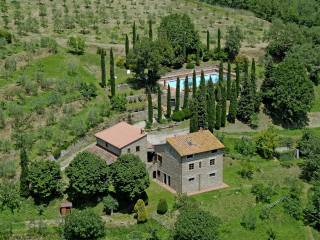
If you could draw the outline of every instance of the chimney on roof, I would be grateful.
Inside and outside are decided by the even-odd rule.
[[[141,128],[141,134],[144,134],[144,130],[145,129]]]

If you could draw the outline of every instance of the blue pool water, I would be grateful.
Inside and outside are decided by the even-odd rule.
[[[212,78],[213,83],[217,83],[219,78],[218,73],[211,73],[206,75],[205,74],[205,78],[206,84],[209,80],[211,76],[211,80]],[[176,88],[177,82],[176,84],[176,79],[174,79],[166,81],[170,88]],[[180,89],[183,90],[184,88],[185,78],[180,78]],[[196,85],[198,86],[200,85],[201,77],[200,75],[196,77]],[[188,84],[191,89],[192,86],[192,76],[188,76]]]

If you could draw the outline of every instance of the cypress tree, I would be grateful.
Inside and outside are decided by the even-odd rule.
[[[226,89],[224,85],[222,85],[221,88],[221,127],[225,127],[226,125],[226,114],[227,102]]]
[[[125,52],[126,60],[127,60],[129,52],[130,47],[129,44],[129,39],[127,33],[125,36]]]
[[[137,43],[140,39],[139,34],[136,34],[136,41]]]
[[[184,96],[183,109],[187,109],[189,105],[189,89],[188,74],[185,79],[184,86]]]
[[[199,52],[198,48],[197,47],[196,54],[196,66],[200,66],[200,56],[198,55],[200,55]]]
[[[153,20],[149,19],[149,38],[152,42],[153,38],[153,32],[152,25],[152,21]]]
[[[228,62],[228,66],[227,79],[227,100],[230,100],[231,98],[231,64],[232,63]]]
[[[192,84],[193,98],[195,98],[197,90],[196,75],[196,71],[195,70],[193,71]]]
[[[153,123],[153,111],[152,100],[151,91],[149,87],[147,90],[148,106],[148,123],[151,124]]]
[[[111,47],[110,52],[110,81],[111,93],[111,97],[114,97],[115,95],[115,78],[114,61],[113,50]]]
[[[208,84],[208,92],[207,97],[208,97],[207,101],[207,105],[208,123],[208,129],[212,132],[213,132],[215,125],[215,91],[213,83],[211,77],[210,78]]]
[[[179,111],[180,109],[180,79],[178,76],[176,83],[176,100],[175,111]]]
[[[161,96],[161,89],[159,85],[158,88],[158,92],[157,90],[158,96],[158,122],[161,123],[162,117],[162,111]]]
[[[235,123],[235,121],[237,113],[237,99],[236,84],[234,81],[232,84],[231,92],[231,96],[229,108],[228,121],[231,123]]]
[[[135,47],[136,39],[137,41],[136,27],[135,21],[134,21],[132,29],[132,43],[133,47]]]
[[[237,118],[243,122],[245,123],[249,123],[251,117],[254,113],[255,107],[255,102],[252,89],[251,81],[249,79],[248,68],[248,64],[246,61],[245,67],[244,78],[242,90],[240,94],[240,98],[238,106],[237,114]]]
[[[98,50],[98,54],[100,54],[100,58],[101,70],[101,82],[100,84],[102,88],[106,87],[106,65],[105,61],[106,51],[105,49],[99,48]]]
[[[28,175],[29,167],[29,161],[26,150],[27,149],[24,148],[20,149],[20,165],[21,169],[20,180],[20,195],[23,197],[27,198],[29,195],[30,194],[29,189]]]
[[[207,48],[208,53],[210,50],[210,33],[208,29],[207,32],[207,47],[206,45]]]
[[[218,29],[218,35],[217,48],[217,52],[220,53],[221,51],[221,31],[219,27]]]
[[[205,71],[201,70],[200,85],[199,87],[201,92],[203,92],[201,93],[205,92],[206,88],[206,80],[204,76],[204,72]]]
[[[198,118],[198,129],[202,128],[203,129],[207,129],[207,108],[206,89],[204,75],[203,71],[201,71],[201,80],[199,88],[197,92],[196,101],[197,110]]]
[[[236,64],[236,92],[238,98],[240,91],[240,69],[238,61]]]
[[[198,127],[198,118],[196,102],[195,98],[194,98],[190,100],[190,109],[192,116],[191,114],[190,123],[189,129],[190,133],[191,133],[195,132],[199,130]]]
[[[222,84],[224,80],[224,74],[223,69],[224,71],[223,66],[223,62],[221,61],[219,65],[219,84]]]
[[[169,118],[171,117],[171,94],[170,85],[168,85],[167,94],[167,110],[166,117]]]
[[[252,61],[251,70],[251,80],[252,88],[254,92],[255,93],[257,89],[256,80],[256,69],[255,60],[253,57]]]
[[[221,102],[221,88],[220,90],[221,86],[219,85],[217,85],[216,102],[217,102],[216,106],[216,110],[215,113],[216,111],[215,125],[215,129],[219,130],[221,126],[221,107],[222,109]]]

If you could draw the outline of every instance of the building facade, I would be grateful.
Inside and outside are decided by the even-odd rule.
[[[179,193],[190,193],[208,190],[219,187],[223,184],[223,160],[224,148],[223,144],[208,131],[199,131],[199,132],[171,138],[164,144],[154,146],[155,153],[155,167],[151,176]]]
[[[120,155],[129,153],[137,155],[145,164],[150,177],[165,185],[178,193],[193,193],[218,188],[223,185],[223,164],[224,146],[209,130],[203,130],[193,133],[186,134],[178,136],[169,137],[160,144],[154,144],[152,147],[147,140],[147,136],[141,129],[123,122],[121,122],[95,135],[97,142],[95,152],[96,153],[103,151],[109,155],[99,154],[106,157],[106,163],[112,164]],[[112,161],[108,158],[114,158]]]

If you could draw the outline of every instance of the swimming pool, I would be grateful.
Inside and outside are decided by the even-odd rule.
[[[217,83],[219,78],[218,73],[214,72],[214,73],[205,74],[205,78],[206,84],[209,80],[211,76],[211,80],[212,78],[213,83]],[[169,88],[176,88],[177,82],[176,84],[176,79],[171,79],[173,80],[167,80],[166,83],[167,84],[171,87]],[[185,85],[185,78],[180,78],[180,89],[183,90]],[[192,76],[188,76],[188,84],[190,88],[192,88],[193,80],[192,81]],[[200,85],[201,77],[199,74],[197,77],[196,75],[196,85],[198,86]]]

